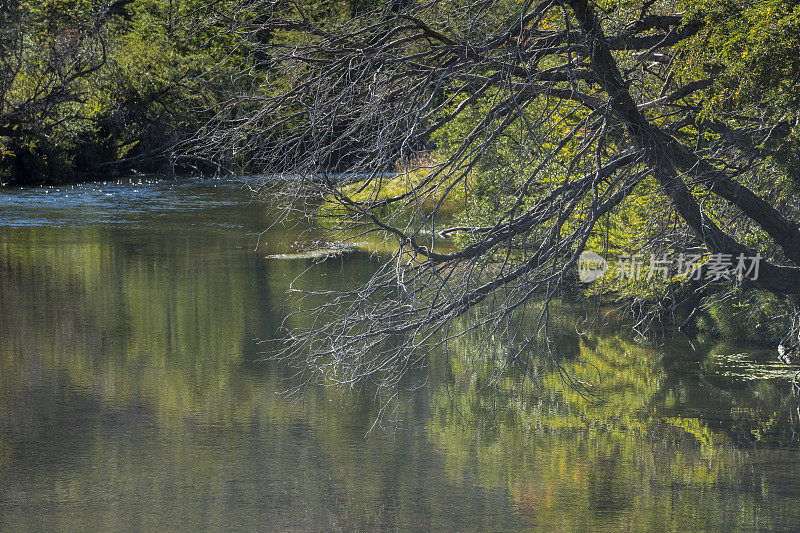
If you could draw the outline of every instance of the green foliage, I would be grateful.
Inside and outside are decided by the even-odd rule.
[[[781,125],[795,132],[784,135],[769,135],[758,148],[770,154],[762,170],[754,167],[748,186],[768,201],[781,205],[792,203],[798,191],[800,164],[800,139],[795,122],[800,105],[800,5],[797,0],[768,0],[752,3],[735,0],[708,0],[664,7],[668,11],[684,11],[684,25],[702,23],[701,32],[672,51],[677,56],[675,75],[683,84],[711,77],[711,87],[688,98],[699,112],[697,117],[686,111],[690,123],[674,132],[686,145],[713,147],[720,134],[707,126],[723,117],[736,126],[736,114],[771,117],[786,122]],[[487,156],[476,163],[464,178],[465,209],[459,214],[461,224],[473,226],[492,226],[518,199],[522,184],[531,168],[540,163],[546,164],[537,181],[523,190],[519,213],[555,187],[582,176],[586,169],[570,163],[580,152],[580,134],[553,160],[545,163],[538,154],[547,154],[552,146],[537,146],[535,117],[549,110],[550,139],[568,133],[587,113],[564,106],[548,108],[538,100],[519,112],[520,118],[492,142]],[[653,178],[648,177],[615,209],[599,221],[585,247],[610,259],[635,254],[668,235],[676,236],[681,223]],[[783,312],[783,306],[774,296],[730,296],[713,301],[700,319],[700,329],[738,340],[749,330],[759,342],[775,341],[787,323],[775,317]],[[588,286],[587,294],[613,293],[624,299],[659,301],[686,281],[677,277],[664,281],[659,275],[646,280],[646,267],[638,281],[620,279],[612,269],[604,282]],[[437,133],[436,144],[443,157],[455,151],[493,107],[497,94],[488,91]],[[755,250],[775,250],[768,237],[758,226],[742,220],[724,201],[708,197],[696,188],[715,223]],[[599,7],[608,10],[608,28],[623,28],[628,22],[627,15],[638,16],[639,2],[605,3]],[[585,221],[588,205],[564,225],[565,234]],[[621,149],[615,144],[620,132],[608,131],[604,147],[612,153]],[[637,61],[622,51],[615,53],[622,66]],[[650,80],[644,90],[659,94],[662,82]],[[561,26],[563,21],[554,19],[541,22],[542,30]],[[652,120],[667,127],[676,118],[668,114]],[[450,112],[467,98],[461,94],[444,113]],[[689,246],[702,244],[685,239],[675,245]],[[775,164],[784,172],[776,179]],[[591,171],[593,161],[586,157],[587,167]],[[712,161],[722,169],[726,161]],[[592,88],[581,85],[581,89],[591,94]],[[522,134],[523,126],[530,128],[534,129]],[[668,249],[677,255],[682,249]]]
[[[699,74],[716,66],[725,68],[715,78],[715,86],[708,103],[710,109],[730,110],[756,103],[766,107],[767,112],[781,113],[787,110],[796,110],[800,104],[800,44],[800,3],[795,0],[764,0],[752,3],[733,0],[707,0],[688,4],[690,12],[687,16],[689,20],[702,20],[705,24],[703,31],[688,46],[686,69]]]
[[[9,23],[19,37],[4,43],[6,53],[17,60],[0,62],[3,77],[11,82],[4,86],[0,106],[0,131],[3,150],[0,159],[0,175],[14,183],[51,182],[107,175],[133,168],[147,171],[159,169],[165,159],[143,157],[131,165],[118,167],[116,160],[159,152],[197,130],[208,116],[224,87],[226,69],[232,65],[241,66],[246,57],[238,52],[234,40],[223,23],[211,16],[208,6],[199,0],[175,0],[168,2],[137,0],[109,12],[106,4],[85,0],[60,0],[51,2],[20,2]],[[215,2],[217,10],[227,9],[231,1]]]
[[[700,308],[696,322],[697,328],[700,332],[723,338],[727,341],[757,343],[772,346],[785,335],[791,326],[790,304],[774,295],[757,291],[737,292],[722,294],[711,294],[705,298]]]
[[[800,109],[800,3],[796,0],[763,0],[755,2],[742,2],[738,0],[706,0],[685,4],[688,10],[687,19],[704,22],[703,30],[684,45],[683,74],[694,78],[711,77],[715,82],[703,97],[703,120],[713,120],[717,117],[739,113],[752,113],[787,121],[788,128]],[[800,173],[800,134],[796,128],[786,136],[771,136],[763,147],[771,151],[773,160],[782,167],[791,178],[791,186],[796,192]]]

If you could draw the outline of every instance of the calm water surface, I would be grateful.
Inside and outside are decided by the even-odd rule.
[[[790,392],[791,370],[772,363],[772,352],[710,342],[690,344],[676,339],[659,346],[638,343],[624,333],[607,331],[564,341],[565,369],[577,378],[599,382],[597,399],[589,402],[563,384],[559,373],[545,367],[529,369],[526,379],[510,375],[490,389],[485,385],[500,357],[478,358],[472,338],[461,339],[450,352],[432,357],[424,386],[402,394],[397,410],[398,424],[370,431],[378,409],[372,400],[312,386],[300,399],[280,396],[293,383],[290,370],[260,361],[267,346],[256,341],[275,336],[289,306],[285,290],[299,274],[304,287],[350,286],[367,277],[374,264],[367,254],[323,262],[270,259],[267,255],[291,252],[295,241],[314,238],[297,227],[269,230],[272,215],[235,180],[184,180],[89,184],[74,187],[0,190],[0,527],[4,530],[425,530],[794,530],[800,523],[800,452],[793,432],[800,412]]]

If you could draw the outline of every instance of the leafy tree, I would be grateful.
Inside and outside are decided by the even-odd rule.
[[[0,9],[2,21],[2,59],[0,64],[2,83],[0,90],[0,134],[9,139],[3,143],[3,165],[14,176],[42,174],[57,156],[57,142],[53,139],[61,125],[82,118],[76,112],[84,95],[82,82],[102,67],[107,61],[106,43],[108,22],[112,16],[109,10],[95,9],[90,2],[70,1],[40,3],[10,0],[5,2]]]
[[[222,14],[232,2],[216,2],[209,6],[199,0],[173,0],[165,3],[152,0],[118,0],[110,3],[97,0],[51,0],[47,1],[7,0],[2,7],[2,58],[0,62],[0,143],[3,148],[0,171],[9,182],[23,184],[106,177],[133,169],[141,171],[167,171],[176,146],[195,132],[211,114],[221,86],[225,85],[225,61],[242,68]],[[198,161],[178,161],[186,169]]]
[[[490,309],[477,323],[494,324],[496,334],[511,339],[517,356],[530,351],[537,336],[550,346],[558,309],[529,306],[534,299],[550,299],[576,285],[575,272],[582,251],[702,255],[688,275],[649,284],[644,293],[660,315],[669,314],[704,284],[715,259],[758,258],[759,272],[729,272],[714,286],[761,291],[791,301],[800,291],[800,237],[794,160],[797,146],[797,63],[791,43],[797,38],[796,2],[706,2],[691,6],[672,1],[620,2],[490,0],[473,4],[457,1],[384,3],[371,10],[319,21],[303,3],[246,3],[261,18],[240,24],[238,34],[270,33],[269,42],[247,40],[250,52],[263,58],[273,76],[263,89],[233,102],[220,116],[211,142],[219,158],[236,152],[260,170],[304,176],[287,189],[293,205],[313,206],[318,200],[338,208],[323,210],[350,233],[379,232],[398,244],[396,253],[362,290],[339,295],[311,312],[323,317],[311,330],[294,330],[295,347],[286,355],[299,358],[314,374],[348,384],[368,377],[391,389],[408,369],[424,360],[419,354],[441,328],[446,339],[461,334],[450,328],[452,320],[479,305]],[[457,221],[437,208],[454,197],[465,206]],[[383,190],[398,160],[407,186]],[[454,249],[441,247],[436,235],[459,235]],[[405,169],[404,165],[434,150],[427,164]],[[610,287],[632,295],[642,284]],[[534,333],[522,333],[520,321],[536,324]],[[635,309],[653,309],[640,300]]]

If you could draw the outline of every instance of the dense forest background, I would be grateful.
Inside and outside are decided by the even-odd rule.
[[[249,171],[246,158],[210,159],[200,150],[179,149],[187,140],[196,138],[234,94],[266,94],[276,82],[269,59],[254,52],[254,46],[269,40],[273,31],[266,28],[253,32],[241,32],[244,24],[251,28],[275,8],[260,2],[189,0],[2,0],[0,8],[0,181],[16,186],[104,179],[133,172],[158,173],[216,172],[223,162],[228,170]],[[346,1],[340,2],[300,2],[297,6],[314,14],[316,20],[345,18],[368,6],[371,2]]]
[[[0,154],[0,174],[6,182],[25,185],[105,178],[134,171],[157,172],[187,171],[201,162],[196,158],[189,162],[174,158],[176,145],[198,131],[217,102],[226,83],[220,75],[238,59],[221,10],[231,2],[124,0],[101,2],[94,0],[7,0],[0,6]]]
[[[280,28],[271,23],[276,14],[333,29],[349,20],[380,22],[406,6],[402,3],[368,0],[269,2],[254,0],[109,0],[3,0],[0,4],[0,174],[10,184],[52,183],[101,178],[133,170],[146,172],[218,168],[221,163],[232,171],[259,171],[256,150],[248,154],[223,153],[194,149],[190,156],[177,148],[185,140],[211,133],[202,129],[230,109],[229,103],[238,97],[267,98],[292,85],[297,73],[286,68],[285,62],[264,54],[265,45],[273,41],[302,43],[307,27]],[[636,10],[677,13],[684,29],[693,27],[692,38],[675,42],[681,60],[673,75],[703,81],[687,92],[700,112],[692,117],[706,138],[722,132],[717,119],[726,114],[757,110],[764,115],[784,118],[758,148],[770,151],[771,163],[782,166],[788,178],[797,182],[800,163],[796,114],[800,106],[800,15],[796,0],[767,0],[754,3],[719,0],[699,2],[600,2],[605,23],[617,28],[633,22]],[[471,126],[469,118],[463,118],[418,148],[444,148]],[[506,167],[513,163],[513,154],[496,153]],[[520,6],[510,1],[505,12],[512,17]],[[454,2],[438,2],[440,12],[456,6]],[[488,110],[486,102],[477,102],[475,113]],[[652,20],[653,30],[662,23]],[[441,96],[447,88],[437,87]]]

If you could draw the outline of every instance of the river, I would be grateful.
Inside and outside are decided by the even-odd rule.
[[[471,352],[471,337],[464,337],[446,354],[432,355],[421,386],[402,392],[393,420],[372,429],[379,407],[371,396],[312,385],[297,397],[281,394],[293,385],[293,370],[263,360],[284,318],[294,304],[285,292],[296,277],[305,288],[351,286],[368,278],[377,260],[364,252],[323,261],[270,258],[296,249],[293,243],[317,237],[299,222],[277,227],[268,206],[254,199],[239,180],[213,179],[140,180],[0,191],[0,529],[7,531],[38,530],[473,530],[795,530],[800,522],[800,452],[795,435],[799,406],[790,391],[794,369],[779,366],[772,351],[702,339],[638,342],[626,332],[608,329],[572,339],[564,368],[574,376],[599,383],[596,397],[588,400],[564,385],[558,372],[542,365],[523,380],[512,374],[487,388],[494,361]]]

